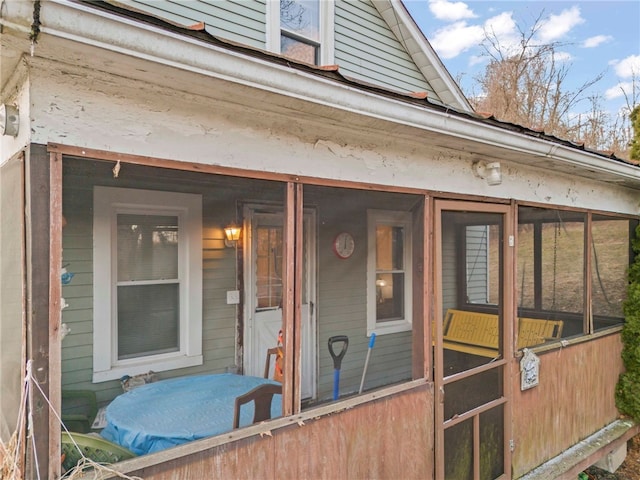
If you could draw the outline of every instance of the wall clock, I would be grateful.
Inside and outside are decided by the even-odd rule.
[[[340,232],[335,238],[333,242],[333,250],[336,255],[337,256],[342,259],[346,259],[350,257],[353,253],[355,248],[355,242],[353,237],[350,233],[346,232]]]

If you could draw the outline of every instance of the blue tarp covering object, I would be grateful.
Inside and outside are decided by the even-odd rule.
[[[214,374],[182,377],[143,385],[119,396],[108,407],[106,413],[107,427],[100,433],[106,439],[121,445],[139,455],[155,452],[194,440],[216,435],[232,430],[235,398],[264,383],[278,383],[264,378],[231,374]],[[253,402],[242,406],[239,426],[251,425],[254,413]],[[282,406],[282,395],[275,395],[272,404],[272,418],[281,416]]]

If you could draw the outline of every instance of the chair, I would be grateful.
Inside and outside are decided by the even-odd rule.
[[[95,392],[88,390],[62,390],[62,402],[61,417],[62,421],[68,430],[83,433],[89,433],[91,430],[91,426],[97,414],[98,410]]]
[[[283,377],[283,367],[282,363],[283,359],[283,354],[282,345],[277,347],[269,348],[267,352],[265,365],[264,378],[268,379],[269,377],[270,365],[271,357],[275,355],[274,369],[273,380],[277,381],[282,383]]]
[[[111,464],[135,457],[134,453],[123,447],[107,440],[95,434],[72,433],[62,432],[61,447],[61,452],[63,456],[62,465],[66,472],[76,466],[83,455],[97,463]],[[82,456],[78,449],[76,443],[82,452]]]
[[[254,415],[253,422],[254,424],[271,418],[271,405],[274,394],[282,394],[282,386],[275,384],[263,384],[242,395],[236,397],[235,401],[233,427],[235,429],[239,427],[241,406],[254,400]]]

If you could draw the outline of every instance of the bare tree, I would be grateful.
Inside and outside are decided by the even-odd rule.
[[[630,112],[630,117],[632,124],[633,133],[633,137],[630,143],[630,159],[640,162],[640,105],[638,105]]]
[[[571,64],[563,61],[558,53],[559,43],[536,43],[535,37],[542,25],[542,12],[535,20],[532,27],[526,30],[517,25],[520,40],[514,45],[504,45],[494,31],[486,31],[483,44],[484,54],[490,60],[483,73],[475,79],[482,94],[470,97],[470,101],[476,110],[490,113],[500,120],[543,131],[548,134],[585,144],[589,148],[600,150],[610,150],[621,156],[627,155],[631,133],[629,116],[634,106],[638,104],[640,89],[634,75],[631,91],[623,91],[628,106],[621,115],[612,115],[602,108],[602,97],[598,95],[587,95],[588,90],[604,77],[604,71],[573,90],[566,87]],[[589,103],[591,108],[587,113],[576,115],[578,103]]]

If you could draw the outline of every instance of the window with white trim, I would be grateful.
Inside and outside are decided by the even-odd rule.
[[[317,65],[327,65],[333,63],[334,53],[334,0],[272,0],[267,2],[267,49],[305,63]]]
[[[160,371],[202,364],[202,200],[201,195],[96,186],[94,190],[93,260],[94,264],[93,319],[93,381],[97,382],[121,378],[125,374],[132,375],[152,371]]]
[[[407,212],[379,210],[367,210],[368,230],[367,291],[367,335],[376,334],[387,334],[411,330],[412,313],[411,236],[411,214]]]

